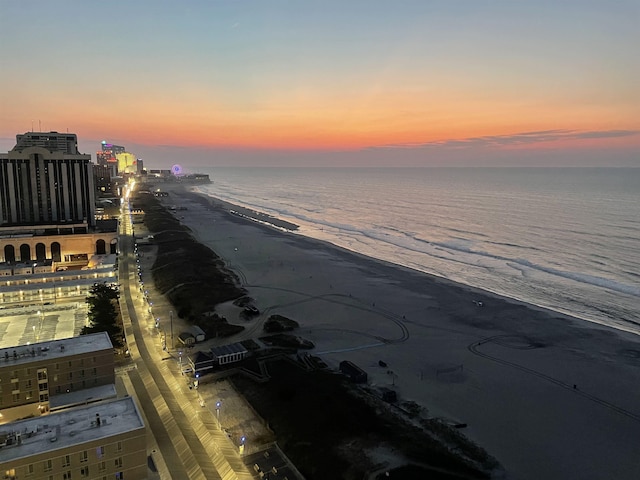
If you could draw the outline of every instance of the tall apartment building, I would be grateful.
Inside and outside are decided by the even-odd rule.
[[[0,154],[0,227],[25,226],[41,226],[65,224],[73,228],[77,226],[86,228],[95,226],[95,191],[91,156],[79,153],[77,149],[77,139],[75,134],[60,134],[56,132],[30,132],[16,136],[16,146],[6,154]]]
[[[0,270],[5,274],[13,275],[37,264],[41,266],[47,265],[51,271],[86,267],[92,255],[117,254],[117,224],[96,221],[96,191],[91,155],[78,153],[76,134],[49,132],[29,132],[16,135],[16,146],[7,153],[0,154]]]
[[[139,480],[147,477],[146,428],[132,397],[123,398],[70,409],[43,417],[25,419],[0,427],[0,472],[5,479],[62,480],[90,479],[107,480]]]
[[[31,416],[37,416],[48,413],[50,409],[50,397],[61,395],[115,383],[114,364],[114,349],[106,331],[67,339],[36,343],[30,345],[5,348],[0,349],[0,424]]]

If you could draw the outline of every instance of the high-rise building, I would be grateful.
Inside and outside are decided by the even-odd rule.
[[[92,255],[117,254],[117,221],[96,221],[96,190],[91,155],[78,153],[76,134],[52,132],[30,132],[16,135],[16,145],[10,152],[0,154],[0,275],[17,275],[29,271],[34,274],[36,269],[46,268],[50,271],[84,268],[89,265]]]
[[[15,147],[6,154],[0,154],[0,227],[41,226],[65,224],[72,228],[78,226],[86,228],[95,226],[95,187],[91,159],[90,155],[80,154],[77,149],[77,138],[75,134],[60,134],[56,132],[29,132],[16,136],[17,142]]]

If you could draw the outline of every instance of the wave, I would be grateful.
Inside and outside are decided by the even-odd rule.
[[[625,317],[637,318],[638,281],[640,218],[631,204],[619,203],[626,198],[637,199],[637,176],[626,175],[615,179],[628,186],[621,190],[618,183],[606,190],[601,182],[591,185],[580,176],[580,169],[572,170],[565,181],[545,182],[546,175],[540,176],[538,184],[520,176],[522,172],[494,170],[480,179],[463,171],[428,171],[422,178],[420,171],[387,176],[367,171],[315,170],[311,176],[306,169],[263,170],[233,169],[220,177],[212,170],[215,185],[200,188],[200,192],[298,224],[301,228],[294,234],[317,238],[356,252],[508,296],[601,323],[619,326]],[[515,191],[507,197],[494,186],[508,183]],[[617,200],[605,204],[598,201],[593,192],[606,194]]]

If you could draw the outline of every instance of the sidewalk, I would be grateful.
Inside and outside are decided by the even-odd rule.
[[[169,359],[173,357],[162,351],[154,317],[158,304],[146,304],[144,296],[140,294],[132,249],[124,249],[120,267],[124,289],[123,321],[130,351],[138,368],[129,372],[135,390],[146,389],[149,397],[142,405],[148,417],[158,416],[162,421],[171,445],[160,445],[161,453],[175,458],[165,459],[167,465],[179,461],[189,478],[249,479],[253,477],[242,461],[239,450],[219,427],[213,414],[208,408],[201,406],[197,393],[189,389],[185,379],[178,371],[178,366]],[[148,291],[152,282],[148,281],[144,288]],[[152,287],[148,297],[153,298]],[[148,414],[155,410],[156,415]],[[131,238],[122,238],[125,242]],[[146,276],[143,268],[143,278]]]

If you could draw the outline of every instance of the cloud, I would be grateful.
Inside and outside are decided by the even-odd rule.
[[[454,148],[452,149],[487,147],[503,147],[527,145],[562,140],[616,138],[636,135],[640,134],[640,130],[618,130],[586,131],[562,129],[555,129],[520,133],[505,135],[496,135],[442,140],[420,143],[393,144],[371,147],[371,149],[405,149],[436,148]]]

